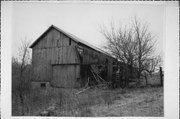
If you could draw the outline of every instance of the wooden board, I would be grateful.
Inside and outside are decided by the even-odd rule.
[[[53,55],[51,59],[51,64],[77,64],[79,63],[79,59],[77,54],[75,50],[75,46],[70,46],[66,47],[54,48],[52,48],[53,52],[52,53]]]
[[[82,52],[83,62],[81,63],[86,64],[97,64],[104,63],[106,59],[107,58],[109,58],[103,54],[88,48],[84,47],[83,48],[83,54]]]
[[[79,60],[77,54],[75,50],[75,47],[71,46],[69,47],[52,48],[42,49],[33,49],[33,62],[34,74],[37,80],[43,81],[47,81],[52,79],[52,64],[78,64],[79,62]]]
[[[76,82],[78,77],[79,79],[80,74],[79,76],[79,65],[56,65],[54,66],[53,67],[53,80],[51,82],[52,85],[56,87],[76,87]]]
[[[48,33],[44,34],[44,35],[40,40],[34,47],[34,49],[38,49],[51,48],[62,47],[71,46],[75,46],[77,43],[73,40],[67,36],[60,32],[54,29],[51,29]]]
[[[33,50],[33,67],[34,77],[39,80],[47,80],[47,76],[43,74],[47,74],[48,70],[47,72],[47,57],[46,59],[47,55],[47,51],[45,49],[41,49],[39,50]]]

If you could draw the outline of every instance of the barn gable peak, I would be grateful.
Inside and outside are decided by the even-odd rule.
[[[104,51],[99,48],[96,47],[85,41],[70,33],[66,31],[59,28],[52,24],[44,33],[37,38],[38,39],[34,41],[30,46],[30,48],[32,48],[40,41],[42,37],[46,34],[52,29],[58,30],[57,31],[62,33],[73,40],[78,43],[80,43],[95,50],[104,54],[110,57],[115,58],[111,56],[111,55]]]

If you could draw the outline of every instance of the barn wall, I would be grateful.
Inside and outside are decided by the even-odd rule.
[[[80,61],[79,60],[75,51],[75,47],[76,43],[72,40],[63,34],[54,29],[51,29],[48,33],[44,35],[40,41],[33,47],[32,56],[32,60],[34,75],[34,80],[39,81],[48,81],[52,80],[52,64],[76,64]],[[71,40],[70,42],[68,41]]]
[[[34,80],[45,81],[47,81],[48,80],[50,76],[49,77],[50,73],[50,70],[47,70],[50,68],[48,64],[49,64],[49,60],[47,54],[47,49],[33,49],[32,61],[33,67],[34,76]]]
[[[81,63],[84,64],[98,64],[105,63],[106,59],[108,59],[108,57],[106,55],[96,51],[87,47],[83,46],[83,51],[82,55],[81,55],[83,60],[82,61]]]
[[[51,84],[55,87],[67,87],[65,88],[70,87],[68,88],[75,87],[79,87],[78,79],[80,78],[80,65],[53,65],[53,74]]]
[[[83,45],[81,46],[83,49],[83,53],[81,54],[82,60],[81,64],[84,65],[90,65],[94,64],[101,65],[99,64],[107,65],[107,79],[108,81],[112,80],[113,70],[113,63],[114,59],[104,54],[94,50],[90,48]]]
[[[51,60],[51,64],[78,64],[79,62],[79,60],[77,56],[77,52],[75,51],[75,47],[73,46],[69,46],[67,47],[54,48],[50,49],[47,50],[52,50],[52,55],[53,55]]]
[[[113,70],[113,59],[112,58],[108,58],[108,81],[112,80]]]
[[[72,85],[76,85],[76,81],[80,78],[81,78],[80,73],[80,65],[77,64],[80,64],[86,65],[93,64],[104,64],[108,59],[108,63],[106,64],[108,68],[108,80],[111,80],[112,76],[112,63],[113,59],[108,56],[104,54],[94,50],[86,46],[82,45],[83,49],[83,55],[82,53],[83,60],[84,61],[80,62],[79,55],[77,49],[78,44],[62,33],[54,29],[50,29],[45,35],[41,37],[40,41],[33,47],[32,61],[34,73],[34,80],[37,81],[51,81],[53,85],[58,87],[62,87],[62,83],[68,79],[67,84],[63,84],[66,88],[69,84],[70,88]],[[63,79],[61,80],[58,79]]]
[[[73,41],[73,40],[62,33],[61,33],[55,29],[51,29],[48,33],[44,35],[41,39],[33,48],[34,49],[50,48],[61,47],[69,46],[70,41],[71,42],[71,46],[75,46],[76,44],[77,43]]]

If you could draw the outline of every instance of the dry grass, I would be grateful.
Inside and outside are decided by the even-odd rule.
[[[163,91],[162,87],[153,87],[151,88],[146,88],[126,89],[124,90],[120,89],[110,90],[108,89],[104,90],[96,88],[92,89],[90,89],[84,92],[77,95],[75,94],[79,91],[75,89],[59,89],[51,88],[47,90],[39,90],[33,91],[28,95],[26,97],[26,104],[25,102],[26,111],[25,115],[38,115],[42,112],[46,110],[50,107],[54,106],[53,113],[52,111],[51,116],[71,116],[75,117],[100,116],[163,116]],[[12,109],[13,115],[21,115],[21,109],[20,111],[21,105],[20,107],[18,99],[15,95],[13,98],[13,106],[12,104],[13,110]]]
[[[155,87],[153,88],[135,89],[127,90],[126,93],[122,94],[119,94],[117,90],[116,98],[113,103],[109,108],[103,107],[93,107],[94,112],[95,116],[163,116],[163,92],[162,88]]]

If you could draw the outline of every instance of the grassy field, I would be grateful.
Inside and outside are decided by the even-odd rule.
[[[163,101],[163,87],[147,87],[143,88],[121,89],[113,89],[115,90],[97,88],[89,89],[79,94],[75,94],[80,90],[72,89],[59,89],[51,88],[47,90],[41,90],[31,91],[33,92],[25,97],[25,102],[24,107],[25,115],[34,116],[39,116],[40,114],[49,113],[50,116],[65,116],[76,117],[89,116],[94,117],[98,116],[102,117],[107,116],[164,116]],[[15,116],[21,115],[21,110],[22,106],[20,106],[19,100],[16,95],[13,97],[12,114]]]

